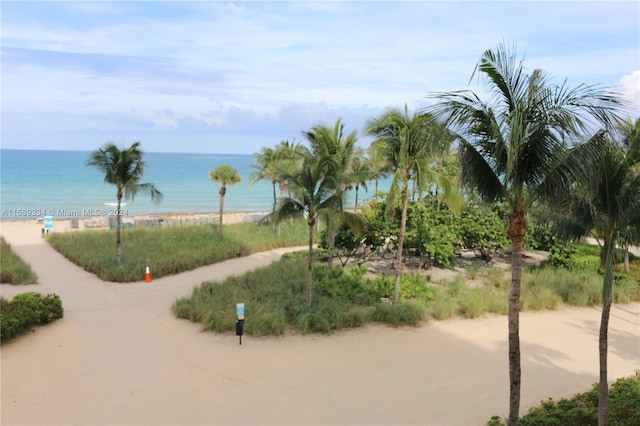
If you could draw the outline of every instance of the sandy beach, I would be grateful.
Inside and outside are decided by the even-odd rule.
[[[174,299],[188,294],[201,282],[238,274],[274,261],[288,249],[280,249],[228,261],[173,276],[127,284],[105,283],[66,260],[46,244],[41,235],[42,223],[2,221],[0,233],[32,267],[41,281],[37,286],[0,286],[5,299],[26,291],[60,294],[66,314],[62,319],[1,346],[1,425],[450,425],[484,425],[492,415],[506,416],[508,405],[507,317],[491,316],[475,320],[451,320],[427,323],[420,327],[396,329],[383,326],[370,326],[327,336],[317,335],[255,338],[245,335],[241,346],[236,335],[201,332],[198,325],[174,318],[170,309]],[[597,379],[600,308],[564,308],[557,311],[521,314],[522,366],[523,375],[521,412],[549,397],[558,398],[587,390]],[[609,379],[628,376],[640,369],[640,303],[613,306],[609,331]],[[246,213],[228,213],[223,223],[246,220]],[[71,223],[55,222],[54,232],[71,231]]]

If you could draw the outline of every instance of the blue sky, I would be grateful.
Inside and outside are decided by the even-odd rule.
[[[469,78],[482,52],[504,41],[516,44],[528,69],[542,68],[560,84],[566,77],[571,88],[582,83],[601,84],[626,95],[632,103],[631,117],[640,117],[640,2],[473,1],[371,2],[229,2],[203,1],[155,2],[3,1],[1,5],[2,148],[92,150],[108,141],[128,144],[138,139],[147,152],[253,153],[286,139],[301,140],[301,132],[317,124],[332,125],[341,117],[347,132],[357,129],[364,148],[370,144],[361,131],[367,119],[389,108],[408,104],[410,110],[428,105],[429,93],[465,89],[481,92],[483,88]]]

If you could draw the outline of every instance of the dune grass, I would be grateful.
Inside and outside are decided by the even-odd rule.
[[[3,283],[18,285],[37,283],[38,279],[36,275],[28,264],[21,258],[17,255],[3,237],[0,237],[0,282]]]
[[[173,304],[173,311],[177,317],[202,324],[203,329],[219,332],[232,332],[235,328],[235,306],[237,302],[245,303],[245,333],[256,336],[269,335],[281,335],[288,331],[303,333],[319,332],[328,333],[342,329],[359,327],[374,321],[385,323],[394,326],[417,324],[424,319],[424,309],[417,304],[403,303],[396,310],[388,305],[362,303],[331,296],[319,286],[314,292],[312,308],[308,308],[305,301],[306,281],[306,259],[299,257],[289,257],[265,267],[240,276],[231,277],[221,282],[206,282],[194,290],[192,296],[179,299]],[[320,271],[327,268],[317,268],[316,275]]]
[[[470,286],[464,274],[460,274],[451,280],[436,284],[427,282],[419,283],[413,274],[408,274],[401,284],[401,304],[396,307],[381,302],[380,297],[388,292],[391,281],[381,276],[375,279],[367,278],[362,272],[362,267],[352,267],[343,273],[333,271],[331,275],[326,275],[326,266],[319,263],[314,269],[314,303],[311,309],[306,308],[304,299],[306,260],[294,255],[261,269],[220,282],[208,282],[195,289],[191,296],[177,300],[172,307],[176,316],[203,324],[203,329],[219,332],[233,332],[235,325],[235,303],[245,302],[247,317],[244,328],[248,334],[259,335],[271,334],[282,335],[288,330],[301,333],[316,332],[329,333],[338,329],[358,327],[374,321],[394,326],[417,325],[428,319],[442,320],[455,317],[473,319],[489,314],[506,315],[510,277],[508,272],[492,270],[486,272],[483,285]],[[590,306],[601,304],[602,276],[595,272],[579,272],[547,266],[524,269],[521,293],[521,310],[526,311],[554,310],[563,305]],[[614,299],[618,304],[640,300],[640,282],[620,277],[616,279]]]
[[[100,230],[81,232],[53,233],[47,236],[48,243],[69,260],[106,281],[119,282],[143,281],[145,274],[145,267],[149,267],[153,278],[176,274],[199,267],[269,249],[306,244],[308,228],[304,220],[291,223],[287,221],[282,223],[279,234],[275,232],[271,226],[252,223],[225,224],[223,237],[219,238],[217,225],[207,224],[181,227],[122,229],[122,264],[118,267],[115,254],[116,241],[115,230]]]

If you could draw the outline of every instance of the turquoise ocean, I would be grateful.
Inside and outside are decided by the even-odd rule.
[[[90,153],[86,151],[9,150],[2,149],[0,153],[0,207],[3,220],[32,219],[51,215],[56,219],[108,214],[112,203],[116,202],[115,186],[104,183],[104,176],[99,170],[85,166]],[[243,178],[241,182],[227,188],[224,204],[224,212],[269,212],[273,206],[273,188],[270,182],[261,181],[249,184],[249,175],[256,170],[249,167],[256,162],[252,155],[218,154],[168,153],[144,152],[145,169],[142,181],[154,183],[164,195],[160,205],[152,202],[148,194],[140,193],[123,207],[123,214],[129,216],[170,213],[213,213],[219,211],[219,185],[209,180],[208,171],[222,164],[227,164],[235,168]],[[367,192],[360,190],[358,196],[360,205],[373,195],[373,183]],[[347,205],[352,205],[353,193],[347,197]]]

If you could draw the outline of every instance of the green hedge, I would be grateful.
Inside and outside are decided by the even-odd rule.
[[[522,426],[536,426],[540,425],[551,426],[577,425],[586,426],[598,425],[598,385],[596,382],[590,391],[576,395],[570,399],[561,399],[557,402],[551,399],[541,402],[540,406],[531,409],[528,414],[521,417],[518,423]],[[611,387],[609,391],[609,424],[619,426],[633,426],[640,425],[640,377],[636,376],[618,379]],[[501,426],[505,424],[497,415],[487,422],[487,426]]]
[[[38,293],[29,292],[17,295],[10,301],[0,300],[0,342],[3,343],[20,334],[29,330],[36,325],[43,325],[63,317],[63,308],[61,302],[60,297],[54,294],[43,296]]]

